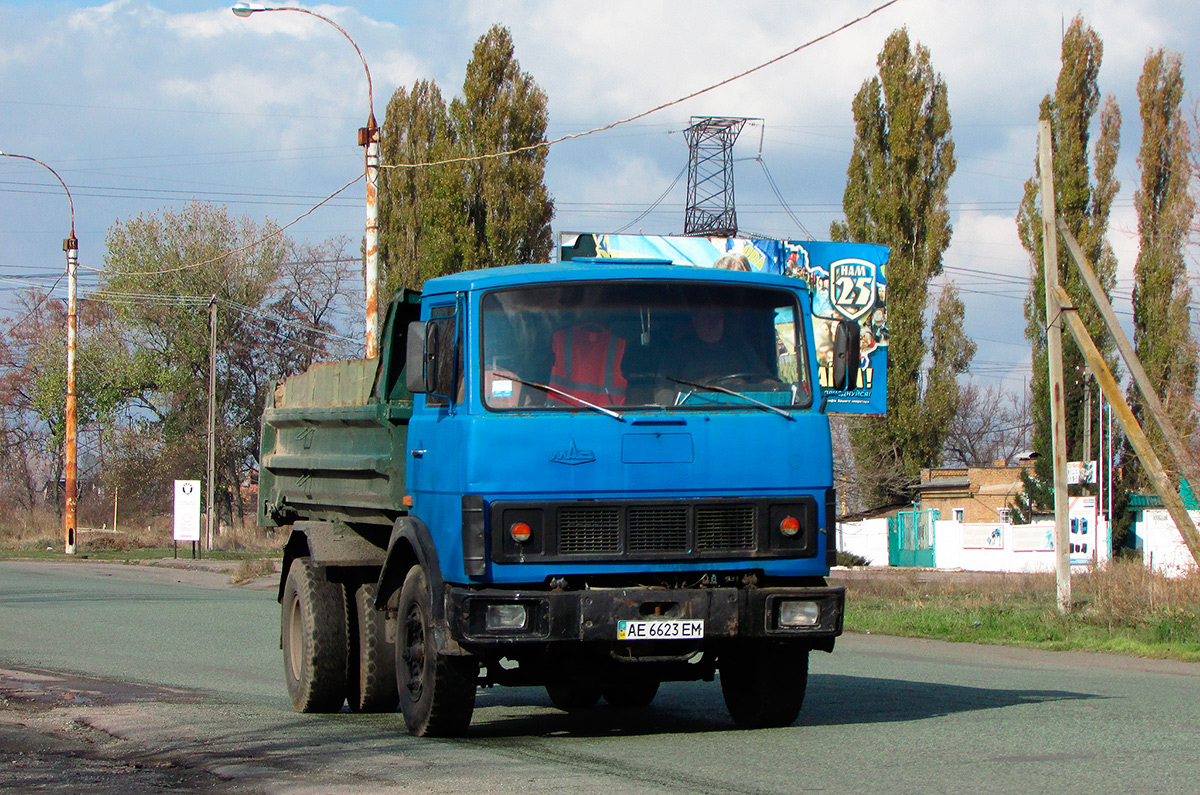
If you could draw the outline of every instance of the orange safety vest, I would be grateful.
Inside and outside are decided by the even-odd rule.
[[[625,347],[625,340],[598,326],[575,326],[554,332],[552,344],[555,361],[551,374],[550,385],[564,392],[599,405],[620,405],[624,403],[627,381],[620,371]],[[571,404],[568,399],[551,395],[551,399],[558,403]]]

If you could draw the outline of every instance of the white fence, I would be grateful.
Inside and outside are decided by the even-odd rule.
[[[1136,546],[1142,551],[1142,559],[1145,565],[1168,576],[1182,576],[1196,567],[1190,552],[1184,544],[1179,531],[1166,510],[1144,510],[1135,525]],[[1200,511],[1189,511],[1194,522],[1200,522]]]
[[[934,560],[937,568],[989,572],[1053,572],[1055,567],[1053,538],[1054,522],[1040,522],[1027,525],[997,524],[970,524],[938,519],[934,532]],[[838,549],[858,555],[868,560],[871,566],[889,566],[888,519],[871,519],[855,522],[843,522],[838,525]],[[1074,565],[1090,565],[1108,560],[1108,529],[1102,521],[1091,527],[1079,524],[1073,525],[1071,558]],[[1156,553],[1155,568],[1178,556],[1155,534],[1147,547]],[[1175,532],[1167,517],[1168,530]]]
[[[868,561],[869,565],[887,567],[889,563],[888,528],[888,518],[880,518],[851,522],[843,522],[837,524],[837,550],[846,552],[860,556]]]

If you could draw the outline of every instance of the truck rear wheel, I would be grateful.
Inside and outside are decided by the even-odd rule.
[[[721,688],[728,711],[736,724],[743,728],[768,728],[789,726],[797,719],[803,703],[808,675],[808,651],[776,646],[743,648],[723,654],[719,662]]]
[[[367,713],[396,711],[399,701],[396,674],[395,644],[387,639],[386,612],[375,609],[376,583],[364,583],[355,590],[352,608],[354,623],[352,632],[357,646],[351,652],[351,665],[347,685],[347,700],[352,711]]]
[[[426,575],[422,567],[414,566],[408,571],[400,593],[395,655],[400,705],[408,731],[415,736],[448,737],[464,734],[469,724],[474,710],[478,665],[472,657],[438,655],[434,636],[430,593]]]
[[[337,712],[345,700],[348,640],[345,592],[343,586],[328,580],[322,567],[315,566],[307,556],[293,559],[285,584],[281,615],[281,634],[288,691],[294,708],[300,712]]]

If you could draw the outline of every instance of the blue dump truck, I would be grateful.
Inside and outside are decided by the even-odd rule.
[[[567,262],[467,272],[429,280],[422,293],[400,292],[387,308],[379,358],[322,364],[274,384],[263,416],[259,524],[288,530],[280,587],[282,644],[288,693],[300,712],[401,710],[408,730],[418,736],[453,736],[468,730],[478,687],[542,685],[561,709],[648,705],[662,682],[717,679],[733,722],[746,727],[782,726],[795,721],[804,698],[810,651],[831,651],[843,625],[844,591],[824,579],[836,557],[830,432],[824,404],[859,385],[859,322],[836,322],[828,360],[819,364],[811,330],[812,296],[807,283],[784,275],[687,267],[665,261],[580,258]]]

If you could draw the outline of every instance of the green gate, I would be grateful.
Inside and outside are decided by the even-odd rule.
[[[889,565],[903,567],[918,567],[935,568],[934,544],[935,536],[935,525],[939,513],[936,509],[918,510],[914,506],[913,510],[901,512],[889,520],[888,538],[889,542]]]

